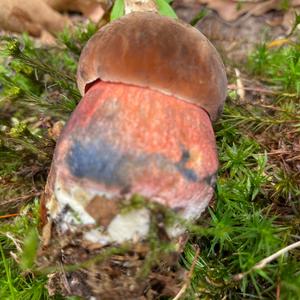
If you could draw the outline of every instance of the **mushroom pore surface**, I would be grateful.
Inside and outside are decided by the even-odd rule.
[[[212,121],[216,120],[222,110],[226,94],[227,80],[223,64],[216,50],[203,34],[191,26],[180,21],[167,17],[161,16],[153,12],[134,12],[116,20],[101,28],[88,42],[83,50],[80,58],[77,76],[78,87],[83,95],[87,85],[99,79],[103,81],[124,83],[148,88],[159,91],[196,104],[207,111]]]

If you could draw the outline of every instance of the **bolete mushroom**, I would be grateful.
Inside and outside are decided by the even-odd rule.
[[[118,206],[120,199],[128,199],[137,194],[173,210],[186,219],[191,220],[198,218],[212,198],[218,164],[217,154],[214,134],[211,122],[216,120],[222,110],[226,94],[227,80],[223,64],[217,52],[210,42],[196,29],[180,21],[151,12],[133,12],[101,28],[89,41],[82,52],[78,68],[78,86],[83,97],[64,129],[57,145],[45,193],[45,204],[48,220],[55,224],[59,232],[74,231],[79,224],[95,226],[84,235],[87,240],[104,245],[111,243],[142,239],[146,237],[150,227],[150,212],[145,206],[122,214]],[[179,231],[174,228],[166,228],[170,237],[178,236]]]

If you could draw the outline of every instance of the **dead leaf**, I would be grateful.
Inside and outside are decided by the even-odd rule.
[[[277,39],[272,41],[267,44],[267,47],[270,48],[280,47],[284,45],[289,44],[291,41],[289,39],[281,38],[279,39]]]
[[[251,51],[253,51],[255,47],[260,41],[262,34],[268,27],[268,23],[273,21],[277,16],[274,12],[270,12],[258,17],[254,16],[250,16],[232,23],[226,22],[218,16],[216,12],[211,12],[197,23],[195,27],[208,37],[211,42],[225,55],[236,62],[245,61]],[[279,39],[281,37],[285,35],[285,30],[280,26],[276,26],[269,30],[269,38],[273,40]]]
[[[103,15],[104,15],[105,11],[104,7],[106,7],[108,1],[104,0],[42,0],[45,2],[51,7],[57,11],[62,12],[69,12],[67,11],[79,12],[81,13],[92,21],[96,23],[99,22]]]
[[[262,15],[271,10],[282,10],[282,0],[262,0],[247,2],[243,2],[232,0],[199,0],[199,2],[216,11],[222,19],[229,22],[237,20],[240,17],[245,14],[250,15],[258,16]],[[290,3],[290,7],[295,7],[300,6],[300,0],[294,0]]]
[[[255,3],[246,3],[240,6],[238,4],[236,1],[226,0],[199,0],[201,4],[205,4],[210,8],[216,11],[222,19],[229,22],[237,19],[242,15],[254,8],[257,4]]]
[[[51,238],[52,222],[49,222],[43,227],[42,232],[42,243],[43,247],[47,247],[50,243]]]
[[[81,13],[92,21],[97,23],[101,19],[105,12],[106,0],[45,0],[41,1],[31,0],[0,0],[0,29],[7,31],[19,33],[27,32],[34,37],[41,37],[46,44],[53,44],[53,35],[61,31],[66,27],[72,27],[72,20],[67,16],[60,13],[63,12],[77,12]]]
[[[51,138],[56,141],[59,137],[60,136],[65,125],[65,122],[62,121],[58,121],[54,123],[52,127],[48,129],[48,133]]]
[[[64,29],[64,27],[68,26],[72,23],[69,18],[60,14],[47,5],[44,1],[25,0],[0,0],[0,29],[21,33],[26,32],[34,36],[40,36],[43,29],[53,34]]]

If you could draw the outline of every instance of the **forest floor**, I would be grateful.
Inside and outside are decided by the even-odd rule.
[[[193,1],[175,0],[172,5],[178,16],[203,32],[216,46],[223,57],[229,81],[227,98],[223,115],[214,126],[217,142],[220,165],[215,196],[208,209],[192,232],[180,259],[181,264],[188,270],[192,268],[183,299],[300,299],[300,69],[299,18],[289,7],[267,10],[256,16],[248,12],[230,21],[225,21],[218,12]],[[80,99],[75,80],[76,68],[81,49],[90,36],[97,30],[95,25],[90,23],[79,26],[72,34],[66,30],[58,36],[57,46],[47,47],[40,45],[25,35],[16,38],[2,34],[0,53],[0,259],[0,299],[77,299],[73,297],[49,296],[46,286],[47,274],[34,273],[35,257],[38,246],[39,200],[45,185],[57,136],[57,129],[66,121]]]

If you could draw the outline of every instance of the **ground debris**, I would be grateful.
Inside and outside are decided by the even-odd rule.
[[[88,248],[82,241],[82,236],[79,234],[71,235],[61,240],[56,240],[53,238],[49,246],[40,250],[38,261],[40,271],[49,271],[47,288],[50,295],[60,294],[64,296],[78,296],[86,298],[93,297],[96,299],[142,299],[158,299],[163,296],[174,297],[180,289],[186,273],[179,264],[179,253],[174,252],[162,253],[159,257],[158,261],[149,262],[149,258],[151,251],[149,243],[145,242],[140,242],[124,247],[118,247]]]
[[[300,1],[298,0],[288,1],[288,3],[284,3],[280,0],[266,0],[244,1],[220,0],[199,0],[197,2],[202,4],[211,9],[216,11],[221,18],[227,22],[231,22],[236,20],[243,16],[260,16],[265,14],[273,10],[283,10],[287,11],[292,8],[299,7],[300,5]]]
[[[244,61],[257,44],[265,40],[275,40],[283,37],[291,32],[295,19],[295,11],[293,7],[287,10],[279,9],[278,4],[279,1],[261,1],[241,4],[241,9],[238,8],[236,1],[202,1],[180,0],[175,0],[172,5],[179,17],[185,21],[192,24],[204,34],[219,50],[226,58],[236,62]],[[269,2],[274,2],[276,5],[273,10]],[[250,11],[248,5],[255,7]],[[226,13],[225,17],[222,12]]]

